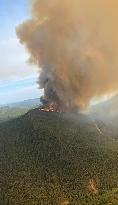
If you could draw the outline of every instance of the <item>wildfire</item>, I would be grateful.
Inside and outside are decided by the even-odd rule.
[[[53,109],[54,108],[49,108],[47,107],[45,108],[40,108],[39,110],[43,112],[58,112]]]
[[[44,105],[38,109],[43,112],[61,112],[61,109],[58,108],[53,105],[49,106],[44,106]]]
[[[65,107],[61,106],[63,107],[59,106],[52,105],[50,106],[45,106],[43,105],[38,109],[42,112],[51,112],[62,113],[75,112],[75,110],[70,110],[69,108]]]

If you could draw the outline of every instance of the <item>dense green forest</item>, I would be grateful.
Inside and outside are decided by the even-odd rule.
[[[0,124],[0,204],[3,205],[118,205],[118,147],[117,134],[115,137],[110,127],[99,121],[95,122],[88,116],[82,114],[56,113],[49,113],[41,112],[37,109],[34,109],[23,116],[13,120],[6,122]]]

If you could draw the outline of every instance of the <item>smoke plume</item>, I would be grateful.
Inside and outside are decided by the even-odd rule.
[[[17,28],[17,34],[21,41],[26,47],[30,54],[30,62],[38,65],[40,74],[39,81],[40,88],[44,88],[44,98],[49,104],[54,103],[60,106],[64,106],[71,109],[76,108],[84,109],[94,97],[99,98],[105,95],[114,94],[118,92],[118,0],[49,0],[34,0],[32,3],[32,18],[21,25]]]

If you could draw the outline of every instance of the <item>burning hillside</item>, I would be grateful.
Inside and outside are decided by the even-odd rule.
[[[40,106],[40,111],[49,112],[70,112],[77,111],[77,107],[76,110],[74,106],[73,108],[71,107],[72,108],[65,106],[61,101],[60,103],[59,99],[55,100],[56,101],[51,102],[48,100],[47,100],[42,96],[40,99],[40,101],[42,104],[41,108]]]
[[[112,93],[117,93],[118,89],[118,70],[117,66],[118,62],[118,31],[116,23],[115,23],[118,16],[118,1],[116,0],[108,1],[110,0],[72,0],[32,0],[32,18],[21,25],[17,28],[17,34],[21,41],[26,47],[31,55],[30,62],[39,66],[39,84],[40,88],[44,88],[44,100],[48,102],[46,108],[50,110],[70,110],[84,109],[90,102],[94,98],[99,98],[105,95],[108,95]]]

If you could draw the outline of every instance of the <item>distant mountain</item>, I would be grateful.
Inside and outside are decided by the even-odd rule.
[[[5,123],[0,124],[0,204],[19,205],[35,204],[50,205],[111,205],[118,205],[118,146],[117,135],[115,139],[110,127],[108,127],[100,121],[96,121],[89,116],[81,114],[65,113],[50,113],[42,112],[37,109],[35,109],[28,112],[28,113],[21,117]]]
[[[7,107],[12,108],[17,108],[15,107],[20,108],[32,108],[30,107],[34,106],[32,107],[37,106],[40,104],[40,98],[35,98],[37,99],[31,99],[25,100],[21,102],[9,104],[8,103]]]
[[[22,115],[29,111],[31,109],[38,107],[40,103],[40,99],[38,98],[34,99],[32,99],[26,100],[22,102],[14,103],[10,104],[0,107],[0,122],[8,120]]]

